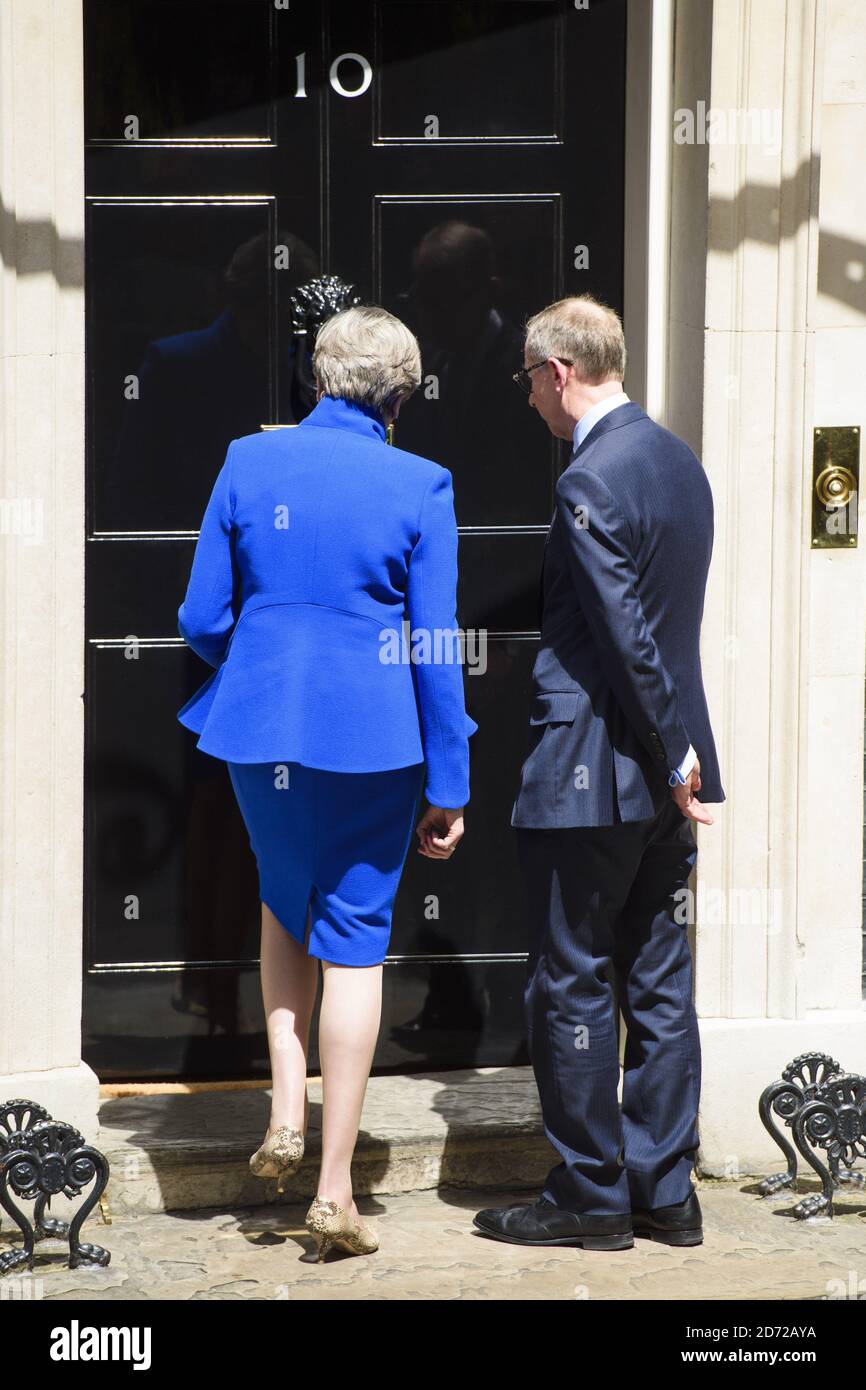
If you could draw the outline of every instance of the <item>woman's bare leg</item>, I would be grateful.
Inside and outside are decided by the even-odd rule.
[[[318,1031],[323,1090],[322,1155],[318,1191],[320,1197],[333,1200],[357,1220],[358,1215],[353,1198],[351,1176],[351,1162],[357,1139],[366,1087],[381,1023],[382,966],[350,967],[323,961],[323,992]]]
[[[318,959],[307,954],[306,947],[285,930],[267,905],[262,902],[261,959],[262,995],[267,1024],[272,1077],[272,1099],[268,1135],[282,1124],[306,1131],[306,1081],[309,1032],[318,986]]]

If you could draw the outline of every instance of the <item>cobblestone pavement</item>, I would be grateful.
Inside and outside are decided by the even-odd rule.
[[[303,1222],[307,1204],[261,1206],[234,1210],[212,1209],[117,1218],[108,1226],[90,1216],[82,1238],[108,1247],[112,1259],[107,1268],[67,1269],[60,1243],[42,1242],[32,1276],[8,1275],[1,1282],[36,1280],[24,1295],[49,1300],[267,1300],[271,1299],[490,1300],[578,1299],[614,1300],[743,1299],[801,1300],[866,1297],[866,1197],[852,1194],[839,1198],[835,1219],[803,1224],[791,1218],[792,1197],[758,1198],[751,1180],[724,1183],[706,1180],[697,1185],[704,1213],[705,1244],[683,1251],[640,1240],[627,1252],[585,1252],[575,1248],[532,1249],[489,1239],[473,1232],[472,1216],[481,1207],[528,1200],[530,1194],[442,1189],[359,1199],[359,1210],[380,1233],[380,1251],[362,1258],[332,1251],[324,1263],[317,1264]],[[4,1216],[0,1250],[14,1243]]]

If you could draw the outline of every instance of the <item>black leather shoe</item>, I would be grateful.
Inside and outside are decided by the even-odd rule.
[[[650,1209],[632,1208],[632,1217],[634,1236],[641,1236],[673,1246],[686,1246],[697,1245],[703,1242],[702,1214],[697,1194],[694,1189],[683,1203]]]
[[[627,1213],[606,1215],[580,1214],[561,1209],[542,1196],[533,1204],[516,1204],[502,1208],[483,1209],[474,1216],[474,1225],[484,1234],[507,1242],[533,1246],[578,1246],[586,1249],[613,1250],[631,1248],[634,1244],[631,1220]]]

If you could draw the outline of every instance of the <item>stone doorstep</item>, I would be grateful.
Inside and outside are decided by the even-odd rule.
[[[404,1193],[440,1187],[537,1189],[557,1155],[544,1134],[537,1089],[531,1067],[513,1067],[370,1077],[352,1170],[357,1193]],[[249,1171],[249,1158],[263,1140],[269,1118],[270,1090],[262,1088],[108,1097],[99,1102],[100,1135],[93,1141],[109,1160],[110,1176],[102,1204],[112,1215],[295,1202],[315,1195],[320,1148],[322,1090],[320,1078],[309,1078],[310,1124],[304,1161],[278,1196],[275,1178],[258,1179]]]

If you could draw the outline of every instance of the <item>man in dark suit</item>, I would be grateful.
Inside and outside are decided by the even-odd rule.
[[[713,823],[696,792],[712,803],[725,800],[700,670],[699,636],[713,536],[713,498],[702,466],[687,444],[655,423],[621,391],[626,357],[620,320],[588,295],[560,301],[528,320],[523,371],[514,374],[555,437],[573,440],[574,454],[559,480],[543,565],[541,641],[534,668],[529,747],[512,816],[527,885],[531,932],[525,1001],[530,1054],[539,1089],[546,1134],[560,1155],[537,1202],[478,1212],[474,1223],[484,1234],[523,1244],[571,1244],[600,1249],[628,1248],[636,1232],[680,1246],[701,1243],[703,1219],[690,1175],[697,1147],[701,1067],[684,894],[697,852],[690,822]],[[627,1026],[621,1110],[616,1002]]]

